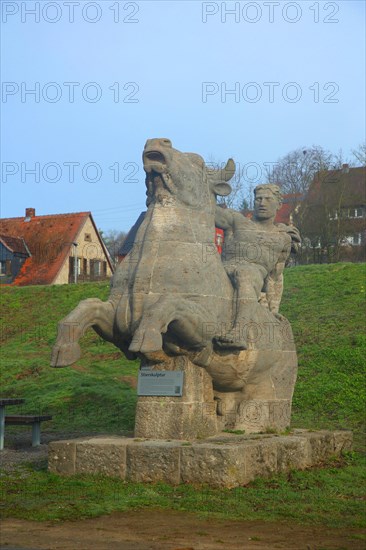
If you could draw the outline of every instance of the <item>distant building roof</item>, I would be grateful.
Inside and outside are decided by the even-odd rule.
[[[326,202],[328,207],[337,208],[341,199],[342,207],[349,207],[359,205],[359,206],[366,205],[366,167],[358,167],[352,168],[344,164],[342,169],[335,170],[321,171],[316,174],[307,194],[307,201],[308,205],[324,204]]]
[[[85,212],[36,216],[34,209],[27,209],[25,216],[21,217],[0,219],[0,234],[7,239],[15,238],[24,240],[31,255],[24,263],[15,281],[15,285],[50,284],[54,281],[66,258],[69,254],[70,247],[89,216],[93,219],[90,212]]]
[[[145,217],[147,211],[143,211],[139,216],[137,220],[128,233],[119,251],[118,252],[118,256],[122,256],[123,257],[127,255],[130,251],[132,248],[135,241],[136,236],[137,232]]]
[[[30,256],[30,253],[23,238],[16,237],[7,235],[0,235],[0,242],[11,252],[24,255],[25,256]]]

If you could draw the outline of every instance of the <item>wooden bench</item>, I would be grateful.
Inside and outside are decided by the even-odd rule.
[[[41,430],[41,421],[53,420],[51,415],[5,415],[5,425],[32,425],[32,446],[40,446]]]

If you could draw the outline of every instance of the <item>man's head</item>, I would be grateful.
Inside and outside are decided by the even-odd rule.
[[[262,184],[257,186],[254,190],[254,216],[259,220],[264,220],[272,218],[274,219],[278,210],[281,206],[282,202],[282,198],[281,194],[280,189],[277,185],[271,184]]]

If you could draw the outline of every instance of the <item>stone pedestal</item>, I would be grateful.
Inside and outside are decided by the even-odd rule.
[[[182,483],[192,483],[207,484],[214,487],[234,487],[247,484],[257,477],[268,477],[276,473],[288,472],[294,469],[303,469],[323,463],[331,457],[338,456],[344,451],[350,450],[352,445],[352,433],[347,431],[321,431],[293,430],[292,434],[279,436],[270,434],[246,435],[235,435],[227,433],[205,439],[188,442],[181,441],[145,440],[121,437],[105,437],[54,442],[49,444],[49,471],[62,475],[89,474],[100,474],[135,482],[163,482],[175,485]]]
[[[178,357],[166,362],[155,365],[153,370],[178,370],[184,373],[183,393],[182,397],[148,396],[139,396],[137,404],[135,423],[135,438],[188,440],[208,437],[216,434],[218,430],[216,407],[212,386],[212,379],[205,369],[193,365],[186,357]]]

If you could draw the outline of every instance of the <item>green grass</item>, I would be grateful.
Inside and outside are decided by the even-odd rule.
[[[49,413],[54,415],[53,421],[45,424],[45,429],[56,431],[83,432],[97,431],[123,433],[133,430],[136,399],[136,392],[131,388],[130,379],[136,376],[138,363],[127,361],[117,348],[101,339],[94,331],[90,330],[81,341],[82,357],[74,366],[63,369],[53,369],[49,367],[51,350],[56,338],[58,321],[70,312],[81,299],[92,297],[108,298],[109,285],[105,283],[89,284],[16,288],[5,288],[1,290],[1,308],[6,319],[1,326],[2,347],[1,360],[1,392],[8,397],[26,397],[26,402],[21,408],[23,413]]]
[[[299,367],[293,402],[292,426],[314,429],[350,429],[354,431],[356,448],[365,450],[365,413],[366,409],[365,386],[366,317],[365,312],[365,264],[339,264],[304,266],[288,269],[285,273],[285,287],[281,311],[291,321],[298,352]]]
[[[326,468],[302,472],[296,471],[286,475],[279,475],[267,480],[259,479],[247,486],[233,489],[216,489],[205,486],[197,487],[190,485],[170,486],[162,483],[152,484],[125,483],[119,479],[97,476],[79,476],[65,478],[42,471],[24,468],[13,474],[3,475],[3,495],[8,505],[3,510],[3,517],[13,517],[44,521],[49,520],[56,521],[92,517],[117,511],[122,511],[155,508],[194,512],[204,516],[241,520],[292,521],[309,525],[323,525],[328,527],[359,528],[365,526],[365,514],[363,485],[366,481],[362,459],[352,454]]]
[[[67,479],[31,467],[3,474],[3,495],[7,503],[6,514],[16,517],[42,520],[90,517],[115,511],[151,507],[191,511],[217,517],[295,522],[336,527],[358,527],[364,524],[365,508],[362,492],[365,482],[363,459],[360,452],[348,454],[344,461],[308,471],[276,476],[269,480],[257,480],[248,486],[230,490],[221,490],[204,487],[131,484],[98,476],[77,476]],[[27,398],[22,412],[46,412],[54,415],[53,421],[44,425],[47,430],[75,432],[126,433],[133,429],[136,393],[129,384],[137,374],[138,365],[127,361],[112,345],[104,342],[91,330],[81,342],[83,355],[76,365],[63,369],[51,369],[49,365],[50,351],[56,337],[57,322],[85,297],[108,297],[108,284],[90,284],[76,286],[9,288],[1,289],[1,309],[5,320],[1,326],[2,350],[1,392],[3,396]],[[365,264],[333,264],[290,268],[285,273],[285,288],[281,312],[288,317],[293,327],[299,358],[299,369],[293,404],[292,426],[313,429],[350,429],[354,432],[356,449],[364,452],[365,418],[364,364],[365,350]]]

